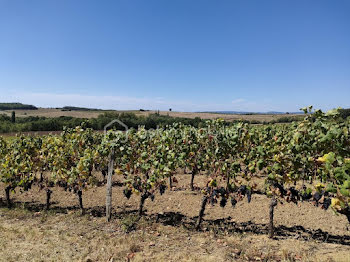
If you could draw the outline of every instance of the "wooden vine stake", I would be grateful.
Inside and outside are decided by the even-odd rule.
[[[50,206],[50,201],[52,192],[48,187],[46,190],[46,210],[49,210]]]
[[[112,177],[114,166],[114,151],[112,151],[109,157],[108,170],[107,178],[106,191],[106,216],[108,223],[111,219],[112,199]]]
[[[12,206],[11,200],[10,197],[10,193],[11,187],[9,186],[8,185],[5,189],[6,196],[7,206],[9,208],[13,207]]]
[[[191,191],[194,191],[194,178],[196,173],[194,169],[191,174],[191,182],[190,183]]]
[[[199,230],[202,222],[205,210],[208,200],[208,196],[204,196],[202,200],[201,207],[199,214],[198,220],[196,226],[196,230]]]
[[[85,210],[83,206],[82,192],[80,189],[77,193],[79,204],[80,209],[81,211],[81,215],[84,215],[85,214]]]
[[[274,209],[277,204],[277,200],[273,197],[271,200],[269,208],[269,238],[273,238],[274,234],[274,225],[273,221],[274,217]]]

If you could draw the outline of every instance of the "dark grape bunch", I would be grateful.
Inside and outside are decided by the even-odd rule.
[[[231,204],[234,209],[235,205],[245,197],[243,196],[247,196],[248,203],[252,202],[251,201],[252,192],[250,188],[246,185],[242,185],[234,190],[231,188],[228,190],[223,187],[221,187],[213,189],[209,186],[207,187],[205,191],[208,198],[209,202],[212,206],[219,202],[220,207],[225,207],[229,198],[230,198]]]
[[[238,193],[239,198],[244,198],[242,197],[247,196],[247,200],[249,204],[251,201],[252,192],[250,188],[249,188],[245,185],[241,185],[238,189],[237,193]]]
[[[330,193],[326,191],[316,192],[313,194],[304,185],[302,190],[298,191],[295,187],[291,187],[286,190],[283,186],[277,183],[272,184],[277,188],[279,192],[281,197],[285,199],[288,202],[292,202],[296,204],[300,201],[312,201],[313,204],[317,207],[321,205],[321,208],[327,210],[331,205],[331,198]]]
[[[131,190],[127,188],[126,187],[123,191],[124,196],[128,199],[130,199],[130,198],[132,194],[132,190]]]
[[[232,197],[231,200],[231,204],[234,209],[235,205],[236,207],[237,201],[236,199]]]
[[[161,184],[159,187],[159,191],[162,196],[164,194],[167,187],[165,186],[167,185]]]

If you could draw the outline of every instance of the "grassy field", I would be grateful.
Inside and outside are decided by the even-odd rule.
[[[142,115],[146,116],[150,114],[153,114],[157,111],[141,111],[137,110],[127,111],[98,111],[100,110],[92,111],[63,111],[60,109],[40,108],[37,110],[15,110],[17,118],[18,117],[38,116],[45,117],[52,117],[69,116],[79,118],[95,118],[99,115],[105,112],[115,112],[119,113],[126,112],[130,112],[134,113],[138,116]],[[194,118],[198,117],[202,119],[211,119],[222,118],[228,121],[238,120],[261,121],[269,121],[276,120],[282,117],[289,116],[287,117],[297,116],[301,115],[290,114],[286,115],[286,114],[281,115],[277,114],[260,114],[250,115],[228,114],[206,113],[182,112],[178,112],[160,111],[159,113],[162,115],[168,115],[172,117]],[[12,110],[1,111],[11,117]]]
[[[117,186],[113,187],[113,222],[107,223],[104,217],[105,191],[104,186],[92,188],[82,194],[87,215],[80,216],[76,195],[54,187],[52,198],[53,203],[50,212],[43,211],[45,200],[45,192],[35,187],[29,191],[12,195],[16,208],[9,210],[4,206],[4,190],[0,185],[0,261],[217,261],[350,261],[350,231],[345,217],[335,215],[329,210],[325,211],[308,203],[295,204],[289,203],[278,204],[275,212],[276,238],[270,240],[267,236],[268,210],[269,201],[265,196],[254,194],[250,204],[245,200],[238,203],[234,210],[229,204],[224,208],[217,206],[207,208],[202,230],[198,232],[194,228],[202,197],[199,191],[191,192],[188,187],[190,175],[180,173],[176,176],[178,181],[175,188],[161,196],[157,194],[154,202],[147,200],[145,206],[146,212],[144,217],[138,220],[137,211],[140,197],[133,195],[129,201],[123,196],[122,189]],[[202,188],[208,179],[203,175],[196,177],[196,185]]]
[[[95,118],[103,112],[99,111],[64,111],[60,109],[42,108],[37,109],[39,110],[6,110],[1,112],[3,112],[9,116],[11,116],[12,111],[15,111],[16,115],[16,117],[27,117],[31,116],[48,117],[52,117],[69,116],[79,118]]]

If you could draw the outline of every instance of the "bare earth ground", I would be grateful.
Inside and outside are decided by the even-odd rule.
[[[207,208],[201,232],[194,231],[194,224],[197,218],[202,197],[199,191],[193,192],[189,190],[190,175],[178,174],[177,178],[179,182],[173,190],[168,190],[161,197],[158,193],[154,201],[146,200],[145,204],[146,214],[141,220],[137,220],[136,212],[139,204],[139,196],[134,195],[128,200],[122,195],[122,188],[115,186],[113,190],[113,221],[107,224],[104,217],[105,187],[95,187],[83,192],[83,201],[88,214],[81,216],[77,206],[77,198],[74,194],[54,187],[52,198],[53,205],[50,211],[43,211],[43,205],[46,201],[44,192],[35,187],[28,192],[12,194],[12,198],[16,203],[16,208],[9,210],[4,206],[4,188],[0,186],[0,261],[179,261],[350,261],[350,233],[345,216],[335,216],[331,210],[325,211],[308,203],[295,204],[289,203],[279,204],[275,211],[276,238],[272,240],[267,238],[268,209],[269,201],[264,195],[253,195],[252,201],[249,205],[245,199],[233,209],[229,203],[225,208],[217,206]],[[198,186],[203,187],[208,178],[203,175],[195,178]]]
[[[185,112],[176,112],[160,111],[160,115],[168,115],[172,117],[179,117],[192,118],[199,117],[202,119],[211,119],[222,118],[228,121],[239,120],[246,120],[267,121],[276,120],[281,117],[286,116],[299,116],[294,114],[284,115],[270,114],[250,115],[228,114],[205,113]],[[59,109],[44,108],[40,108],[37,110],[13,110],[16,112],[16,116],[21,117],[35,116],[48,117],[53,117],[68,116],[80,118],[95,118],[107,111],[63,111]],[[111,112],[115,112],[119,113],[126,112],[131,112],[137,115],[147,115],[155,113],[155,111],[146,111],[142,112],[137,110],[130,111],[108,111]],[[10,116],[12,111],[11,109],[6,111],[1,111]]]

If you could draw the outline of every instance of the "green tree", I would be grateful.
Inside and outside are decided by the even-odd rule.
[[[17,122],[16,121],[15,111],[12,111],[11,118],[11,122],[13,123]]]

